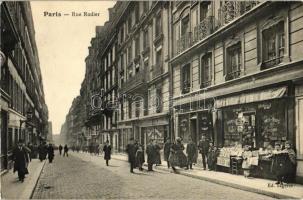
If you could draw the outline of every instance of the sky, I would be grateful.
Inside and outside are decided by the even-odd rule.
[[[114,1],[32,1],[31,4],[35,30],[35,35],[39,56],[40,66],[42,74],[45,97],[49,112],[49,121],[52,121],[53,127],[53,134],[59,134],[61,127],[65,120],[65,117],[71,105],[72,101],[80,92],[81,84],[84,78],[85,70],[85,58],[88,54],[88,48],[91,38],[95,36],[95,27],[102,25],[108,20],[108,8],[112,7],[115,3]],[[85,12],[92,12],[99,13],[99,16],[83,16]],[[82,16],[72,16],[72,12],[77,12],[82,13]],[[44,12],[53,13],[58,13],[50,16]],[[69,14],[67,17],[63,14]]]

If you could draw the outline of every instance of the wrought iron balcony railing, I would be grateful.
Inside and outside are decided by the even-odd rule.
[[[241,70],[238,70],[234,71],[227,73],[225,79],[226,81],[235,79],[239,77],[240,77],[241,73]]]
[[[163,69],[162,65],[155,65],[153,68],[152,75],[152,79],[153,79],[159,76],[163,73]]]
[[[192,32],[188,32],[186,33],[180,37],[180,38],[177,42],[177,50],[176,54],[178,54],[182,52],[192,46]]]
[[[143,84],[146,84],[146,70],[145,68],[141,70],[133,76],[127,80],[125,82],[121,87],[120,90],[121,93],[126,93],[126,92],[135,88]]]
[[[258,4],[258,2],[256,1],[225,1],[219,9],[219,19],[222,25],[226,24],[230,22],[241,15],[248,11]]]

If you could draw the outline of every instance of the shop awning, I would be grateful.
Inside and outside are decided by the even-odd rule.
[[[284,87],[278,87],[264,90],[253,92],[240,94],[235,96],[218,99],[215,102],[215,108],[219,108],[229,106],[241,104],[250,103],[268,100],[273,99],[280,98],[286,95],[287,91],[287,86],[282,86]]]

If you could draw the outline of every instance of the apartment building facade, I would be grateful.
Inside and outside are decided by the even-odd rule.
[[[35,40],[35,33],[30,4],[29,2],[1,2],[1,63],[0,88],[1,94],[0,98],[1,122],[1,171],[12,167],[12,149],[17,143],[19,139],[23,139],[26,143],[30,142],[38,145],[40,141],[45,140],[47,136],[48,116],[48,110],[45,102],[43,86],[37,48]]]
[[[303,7],[301,2],[290,2],[216,1],[206,2],[173,2],[172,15],[174,28],[172,39],[174,55],[170,61],[172,69],[172,85],[174,127],[176,135],[183,137],[185,144],[191,136],[196,142],[204,135],[220,147],[227,147],[249,143],[254,148],[264,148],[269,144],[273,145],[277,141],[284,141],[289,140],[295,145],[298,156],[298,164],[297,173],[298,179],[302,179],[302,118],[300,114],[302,110],[302,83],[303,77],[302,56],[303,48],[302,33],[303,35],[302,20]],[[230,161],[220,158],[223,166]]]

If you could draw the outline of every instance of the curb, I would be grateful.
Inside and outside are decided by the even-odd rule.
[[[204,177],[199,176],[186,173],[179,171],[179,173],[175,175],[181,175],[189,177],[206,181],[214,183],[221,185],[227,186],[232,188],[239,189],[245,191],[251,192],[264,195],[275,198],[280,199],[301,199],[295,197],[276,193],[267,191],[261,189],[257,189],[246,186],[228,182]],[[170,170],[165,168],[159,167],[155,169],[157,169],[158,170],[170,172]],[[113,159],[123,161],[127,161],[122,159],[112,157]]]
[[[43,170],[46,163],[46,161],[45,159],[41,170],[35,183],[33,188],[29,197],[29,199],[32,199],[34,192],[36,188],[41,175]]]

